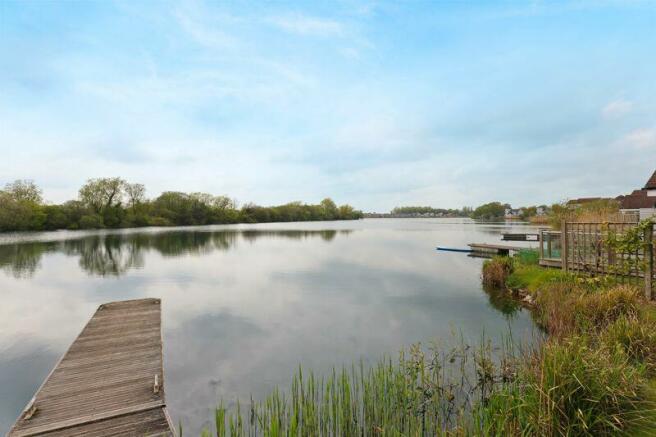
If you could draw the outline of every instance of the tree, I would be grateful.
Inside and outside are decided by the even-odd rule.
[[[190,198],[207,206],[212,206],[215,198],[213,195],[206,193],[198,192],[194,192],[189,195]]]
[[[226,196],[221,195],[219,196],[214,197],[212,204],[213,207],[221,209],[236,209],[237,205],[236,207],[237,202],[234,200]]]
[[[36,204],[42,203],[42,190],[31,180],[15,180],[14,182],[6,184],[4,191],[10,195],[15,201],[22,202],[28,202]]]
[[[338,217],[338,209],[334,201],[330,198],[326,198],[321,201],[320,205],[322,208],[324,216],[323,218],[327,220],[332,220]]]
[[[85,185],[80,188],[79,193],[80,198],[87,206],[92,208],[98,213],[113,206],[118,206],[121,202],[123,193],[126,183],[123,179],[117,177],[113,178],[107,178],[89,179]]]
[[[475,219],[480,219],[487,220],[504,217],[507,205],[502,204],[499,202],[492,202],[485,204],[478,207],[472,213],[471,217]]]
[[[342,219],[352,219],[353,217],[354,212],[354,208],[347,204],[346,204],[339,207],[339,218]]]
[[[124,190],[128,198],[128,201],[132,209],[134,210],[138,204],[142,203],[145,199],[145,187],[143,184],[135,183],[125,183]]]

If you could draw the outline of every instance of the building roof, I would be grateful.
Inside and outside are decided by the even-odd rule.
[[[616,199],[620,202],[620,209],[645,209],[656,208],[656,197],[647,195],[647,191],[643,189],[644,190],[636,190],[629,195],[624,196],[620,196]]]
[[[645,189],[656,189],[656,171],[654,171],[654,172],[650,178],[647,182],[644,188]]]

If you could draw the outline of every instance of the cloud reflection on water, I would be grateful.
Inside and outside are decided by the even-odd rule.
[[[286,386],[298,364],[321,372],[362,359],[369,363],[418,341],[450,338],[453,330],[475,340],[484,332],[496,339],[511,327],[518,337],[533,326],[526,312],[508,307],[497,296],[484,294],[479,281],[481,260],[434,251],[436,243],[456,246],[500,237],[469,223],[451,223],[423,220],[366,220],[355,223],[257,225],[240,229],[188,229],[163,232],[131,232],[52,241],[26,242],[0,246],[2,305],[0,309],[0,379],[17,381],[8,387],[16,393],[11,401],[0,399],[0,431],[4,431],[76,335],[100,302],[143,297],[163,298],[163,326],[167,398],[175,421],[182,420],[192,435],[207,419],[217,401],[261,397],[275,385]],[[36,369],[27,364],[38,361]]]

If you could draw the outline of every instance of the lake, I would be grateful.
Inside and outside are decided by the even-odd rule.
[[[191,435],[210,422],[210,412],[218,402],[261,398],[275,386],[286,387],[299,364],[320,373],[351,362],[372,363],[386,355],[395,357],[400,349],[414,343],[451,340],[454,332],[475,343],[484,334],[494,340],[511,332],[515,338],[530,337],[534,329],[529,313],[501,296],[485,293],[480,284],[481,259],[435,250],[436,245],[462,247],[471,242],[499,242],[501,232],[533,231],[537,228],[521,224],[478,224],[466,219],[367,219],[358,221],[271,224],[40,233],[0,235],[0,433],[4,434],[95,310],[102,302],[145,297],[161,297],[167,402],[174,422],[182,421]]]

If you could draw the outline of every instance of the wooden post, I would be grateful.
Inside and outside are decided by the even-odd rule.
[[[654,255],[653,240],[654,224],[652,223],[644,230],[644,258],[645,268],[644,273],[645,291],[645,295],[648,300],[654,299],[653,285],[654,267]]]
[[[552,242],[551,235],[553,234],[549,234],[549,236],[547,240],[547,250],[548,256],[550,259],[553,258],[552,251]]]
[[[568,272],[568,245],[567,228],[567,224],[566,220],[563,220],[561,226],[561,267],[563,271]]]

